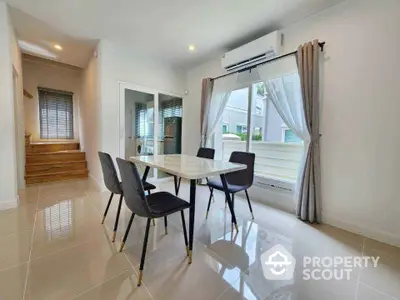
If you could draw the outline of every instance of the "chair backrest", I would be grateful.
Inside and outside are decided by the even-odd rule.
[[[122,187],[124,192],[124,196],[125,202],[129,209],[134,213],[140,216],[149,218],[152,216],[148,205],[143,186],[143,184],[136,166],[135,164],[129,161],[117,158],[117,162],[119,169],[122,181]]]
[[[254,153],[235,151],[231,153],[229,161],[233,163],[238,163],[247,165],[247,169],[227,174],[226,177],[228,183],[241,186],[246,186],[250,187],[253,183],[254,177],[254,173],[255,155]]]
[[[197,153],[197,157],[205,158],[210,159],[214,159],[215,149],[209,148],[199,148],[198,152]]]
[[[103,175],[105,186],[106,186],[108,190],[115,194],[122,194],[122,188],[118,178],[117,172],[115,168],[115,166],[110,155],[107,153],[102,152],[98,152],[98,154],[101,164]]]

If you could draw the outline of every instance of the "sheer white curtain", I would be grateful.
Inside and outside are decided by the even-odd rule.
[[[236,88],[238,76],[237,73],[215,80],[209,108],[208,112],[207,123],[208,125],[205,131],[206,145],[210,145],[212,136],[220,122],[221,118],[230,96],[232,91]]]
[[[291,130],[300,138],[304,141],[304,154],[299,169],[295,192],[295,202],[298,203],[301,180],[306,158],[310,143],[310,134],[306,122],[304,112],[300,79],[295,58],[293,57],[289,57],[270,64],[262,65],[258,67],[259,74],[265,85],[266,92],[268,96],[274,104],[282,119]]]

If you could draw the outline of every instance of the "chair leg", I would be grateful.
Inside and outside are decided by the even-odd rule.
[[[151,193],[151,190],[147,190],[148,195],[152,194]],[[153,226],[155,226],[155,221],[156,220],[152,219]]]
[[[213,188],[210,188],[210,194],[208,204],[206,215],[206,220],[208,217],[209,211],[210,209],[211,201],[213,197]]]
[[[232,201],[232,206],[234,209],[234,195],[236,194],[232,193],[231,197]]]
[[[133,212],[130,219],[125,233],[120,247],[119,252],[122,252],[123,249],[126,241],[132,224],[135,214]]]
[[[101,224],[104,224],[105,219],[107,214],[112,200],[114,195],[114,193],[111,193],[109,200],[104,213],[103,216],[103,218]]]
[[[114,226],[114,230],[113,235],[112,242],[115,242],[116,236],[117,231],[118,227],[119,218],[122,204],[123,194],[121,194],[118,207],[117,214]]]
[[[187,233],[186,223],[185,220],[184,211],[182,209],[181,214],[182,224],[184,236],[185,243],[187,255],[188,257],[189,255],[188,238]]]
[[[164,217],[165,232],[166,236],[168,233],[168,228],[167,230],[168,226],[168,223],[167,216]]]
[[[245,190],[245,195],[246,193],[247,200],[249,207],[252,217],[253,221],[254,220],[254,216],[250,200],[248,194],[247,190]]]
[[[146,228],[144,240],[141,259],[139,271],[138,286],[140,286],[142,281],[143,274],[143,270],[144,266],[146,253],[148,240],[151,218],[148,218]]]

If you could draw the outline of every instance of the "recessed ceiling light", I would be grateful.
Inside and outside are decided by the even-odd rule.
[[[188,46],[188,50],[192,52],[195,50],[195,46],[191,44],[191,45]]]
[[[60,45],[56,44],[55,43],[54,48],[58,50],[62,50],[63,49]]]

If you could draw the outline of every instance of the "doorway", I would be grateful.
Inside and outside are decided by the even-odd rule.
[[[182,123],[183,101],[181,96],[137,86],[126,83],[120,83],[120,157],[127,159],[132,156],[145,155],[181,154],[182,142]],[[159,179],[171,176],[161,171],[151,169],[148,176],[149,179]],[[144,172],[144,167],[138,166],[139,172]]]

